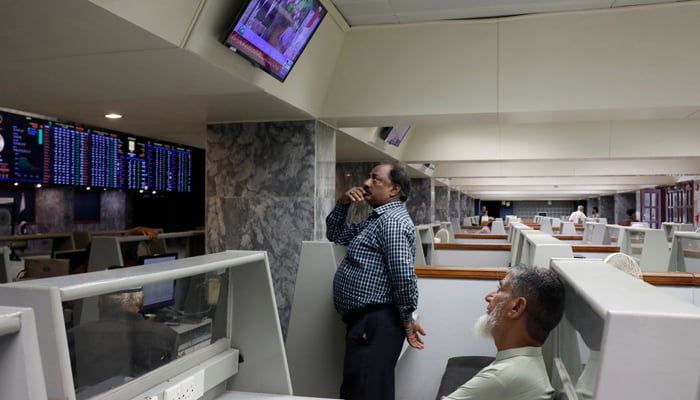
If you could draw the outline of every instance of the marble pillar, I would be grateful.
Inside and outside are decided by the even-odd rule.
[[[208,127],[206,165],[206,229],[208,253],[232,249],[267,251],[283,334],[286,334],[300,255],[302,241],[318,239],[326,233],[323,220],[332,206],[335,169],[329,167],[335,163],[335,131],[316,121],[296,121],[290,122],[242,123],[212,125]]]
[[[411,180],[411,193],[406,203],[406,207],[415,225],[426,224],[431,223],[433,213],[431,206],[431,180],[427,178],[415,178]]]
[[[460,219],[460,212],[459,205],[460,199],[459,192],[454,189],[450,189],[449,194],[449,216],[448,221],[452,221],[454,219]]]
[[[449,220],[449,191],[448,187],[444,186],[435,185],[435,209],[434,222],[440,222]]]

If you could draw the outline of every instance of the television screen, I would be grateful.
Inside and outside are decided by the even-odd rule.
[[[224,44],[231,49],[247,58],[280,81],[284,81],[326,13],[325,9],[318,0],[250,0],[239,15],[231,28],[227,31]]]
[[[392,127],[387,136],[385,141],[390,144],[398,147],[401,143],[405,137],[407,133],[411,126],[401,126],[399,127]]]

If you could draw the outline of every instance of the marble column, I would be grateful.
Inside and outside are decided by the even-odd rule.
[[[232,249],[267,251],[283,334],[286,334],[300,255],[302,241],[319,239],[325,236],[325,224],[322,220],[334,204],[335,169],[331,167],[335,162],[335,130],[315,121],[243,123],[210,125],[207,132],[206,187],[206,224],[208,253]]]
[[[448,216],[449,208],[449,191],[448,187],[444,186],[435,185],[435,213],[433,222],[440,222],[449,220]]]
[[[611,224],[617,223],[615,221],[615,201],[613,195],[606,196],[602,196],[598,198],[598,205],[600,216],[606,218],[608,223]]]
[[[431,180],[427,178],[415,178],[411,180],[411,193],[406,203],[406,207],[415,225],[426,224],[432,223],[431,222],[433,214],[432,210],[431,193]]]
[[[454,189],[450,189],[449,194],[449,215],[448,222],[460,218],[460,208],[459,210],[460,199],[459,192]]]

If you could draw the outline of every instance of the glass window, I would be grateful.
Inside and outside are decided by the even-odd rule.
[[[87,398],[106,391],[212,343],[212,335],[217,307],[225,307],[224,296],[220,296],[220,288],[224,276],[210,273],[169,281],[161,281],[135,288],[74,301],[69,304],[73,317],[71,323],[67,324],[67,333],[73,378],[77,399]]]

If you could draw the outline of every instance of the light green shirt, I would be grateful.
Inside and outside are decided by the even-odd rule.
[[[549,381],[540,347],[520,347],[497,352],[494,362],[480,371],[471,379],[445,398],[451,400],[550,400],[555,392]]]

